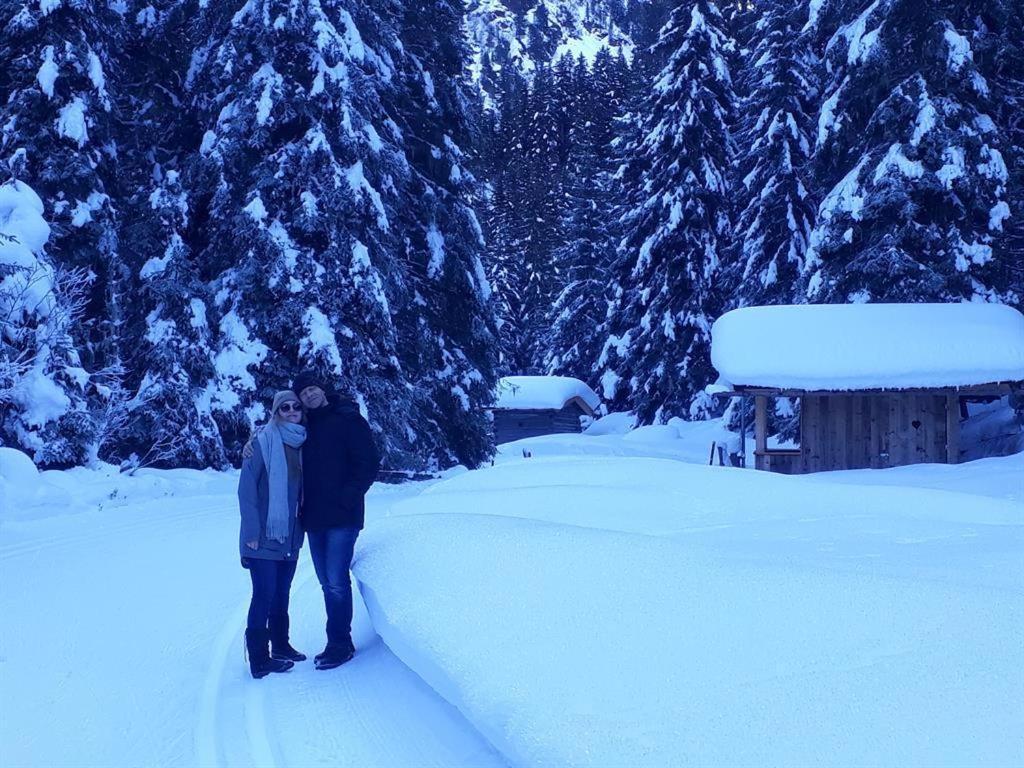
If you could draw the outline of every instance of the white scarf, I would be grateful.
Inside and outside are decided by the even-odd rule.
[[[284,444],[298,449],[306,440],[306,430],[303,425],[280,421],[275,419],[259,432],[257,438],[262,451],[268,479],[269,501],[265,534],[267,538],[281,542],[285,541],[290,534],[289,517],[288,470]]]

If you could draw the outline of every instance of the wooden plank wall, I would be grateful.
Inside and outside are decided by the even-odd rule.
[[[801,443],[804,471],[809,472],[863,468],[881,468],[919,463],[939,463],[949,461],[950,454],[959,451],[947,447],[947,434],[959,427],[958,409],[954,419],[948,418],[949,407],[945,395],[895,393],[884,395],[837,395],[804,396],[801,401]]]
[[[577,405],[570,405],[558,411],[552,410],[494,410],[495,439],[499,444],[525,438],[549,434],[570,433],[580,433],[582,429],[579,418],[583,414]]]

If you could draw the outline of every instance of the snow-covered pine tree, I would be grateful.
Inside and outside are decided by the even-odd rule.
[[[662,421],[671,416],[704,417],[712,406],[702,389],[715,378],[710,361],[710,327],[716,315],[714,282],[718,278],[730,235],[728,173],[731,150],[729,123],[734,98],[727,61],[732,43],[723,30],[723,20],[715,4],[706,0],[678,5],[658,42],[668,61],[655,80],[640,139],[631,150],[632,157],[620,179],[629,200],[621,221],[625,234],[620,244],[612,281],[613,298],[601,358],[601,388],[612,409],[635,410],[643,421]]]
[[[83,273],[91,275],[82,318],[67,330],[80,357],[78,392],[88,400],[90,415],[105,407],[105,397],[122,366],[120,338],[126,275],[119,251],[116,200],[118,132],[114,114],[117,75],[115,59],[125,28],[124,5],[90,0],[53,0],[41,4],[7,2],[0,13],[0,85],[0,156],[8,176],[30,186],[48,206],[46,216],[53,231],[46,252],[57,273]],[[64,448],[53,447],[40,464],[74,464],[93,458],[105,427],[98,419],[88,417],[76,404],[74,426],[61,427],[50,436]]]
[[[599,329],[606,317],[608,273],[614,258],[617,235],[613,218],[614,202],[611,190],[616,157],[611,144],[616,137],[617,119],[626,107],[626,63],[603,49],[596,55],[592,70],[582,61],[578,62],[574,75],[577,98],[575,122],[577,127],[571,144],[567,163],[565,241],[552,255],[563,286],[550,311],[550,332],[545,345],[544,369],[547,373],[577,377],[596,386],[596,361],[601,348]]]
[[[400,309],[400,358],[414,380],[416,446],[423,446],[423,462],[436,467],[460,463],[474,467],[490,455],[492,442],[485,407],[492,399],[496,381],[496,333],[490,287],[481,258],[484,248],[483,234],[473,206],[478,186],[462,148],[472,146],[475,139],[471,101],[464,89],[463,72],[468,55],[463,36],[463,8],[461,0],[407,0],[400,25],[403,56],[401,87],[390,92],[396,99],[394,109],[412,171],[400,192],[407,202],[400,211],[409,284],[414,298]]]
[[[826,52],[829,72],[818,118],[815,159],[815,183],[823,195],[804,270],[807,299],[814,302],[1005,300],[1011,297],[993,246],[1008,212],[1005,138],[992,118],[992,86],[973,57],[979,21],[987,17],[990,3],[946,0],[868,0],[852,4],[855,10],[829,40]]]
[[[190,111],[183,108],[182,76],[189,62],[186,9],[180,0],[163,0],[143,6],[133,17],[121,56],[134,70],[146,72],[146,77],[128,79],[121,90],[120,112],[127,128],[121,132],[119,163],[122,256],[131,273],[131,301],[125,311],[126,412],[106,448],[107,457],[130,466],[145,465],[207,467],[227,466],[220,435],[210,411],[208,392],[214,377],[212,342],[209,320],[211,299],[190,246],[190,207],[183,174],[192,153],[196,126]]]
[[[196,13],[195,52],[187,80],[191,100],[204,130],[196,178],[191,184],[196,201],[194,251],[215,277],[215,306],[219,319],[211,405],[230,451],[236,451],[274,389],[285,386],[298,366],[315,366],[338,382],[365,407],[389,463],[405,467],[413,458],[411,384],[397,357],[398,332],[393,321],[394,309],[408,299],[397,250],[396,209],[410,202],[398,199],[398,186],[409,170],[400,145],[401,133],[382,107],[378,86],[397,78],[398,36],[372,4],[353,1],[299,4],[262,0],[233,3],[210,3]]]
[[[782,0],[767,0],[759,5],[760,15],[755,26],[751,49],[747,52],[740,87],[747,96],[742,100],[737,129],[738,158],[734,182],[736,214],[735,233],[736,258],[732,260],[727,285],[729,306],[789,303],[803,298],[796,286],[802,273],[816,206],[811,194],[809,161],[814,139],[813,113],[817,96],[816,62],[807,37],[802,31],[807,18],[806,4]]]
[[[208,287],[202,282],[187,240],[189,207],[179,171],[156,163],[152,170],[160,179],[145,189],[148,208],[131,206],[133,217],[125,229],[127,250],[153,254],[138,268],[132,329],[136,335],[129,376],[133,396],[128,405],[129,415],[117,439],[114,455],[132,466],[223,467],[227,464],[219,431],[210,411],[209,390],[215,375],[208,311],[211,301]]]
[[[560,140],[561,116],[558,105],[566,96],[560,92],[550,67],[543,67],[535,75],[523,113],[517,116],[515,156],[511,165],[515,194],[513,201],[517,215],[512,229],[515,258],[521,259],[521,274],[524,281],[520,288],[522,311],[518,357],[520,367],[516,373],[541,373],[541,360],[546,342],[548,311],[557,294],[560,279],[551,256],[562,240],[562,224],[564,181],[563,144]]]
[[[985,20],[985,40],[988,44],[979,52],[983,59],[983,72],[992,81],[997,126],[1005,134],[1009,175],[1007,190],[1009,215],[1002,223],[1002,229],[997,231],[995,249],[1003,263],[1004,278],[1009,286],[1006,296],[1020,309],[1024,309],[1024,15],[1018,3],[1007,0],[1000,0],[989,5],[989,15]]]
[[[95,420],[84,392],[90,375],[82,368],[71,334],[84,306],[89,281],[83,270],[56,270],[44,251],[52,230],[44,218],[44,203],[28,185],[13,178],[0,186],[0,443],[27,451],[40,466],[63,467],[87,462],[95,440]]]
[[[497,150],[489,165],[496,170],[491,179],[492,194],[488,203],[489,261],[499,311],[502,357],[500,369],[505,373],[540,373],[549,308],[557,293],[558,279],[550,256],[560,242],[563,166],[560,161],[559,121],[555,89],[550,69],[541,68],[528,91],[510,90],[504,94],[501,118],[493,145]]]
[[[518,187],[514,173],[502,171],[491,178],[485,205],[487,233],[486,264],[489,281],[494,291],[498,338],[498,371],[503,374],[518,374],[529,369],[529,363],[522,356],[524,334],[526,270],[515,234],[515,230],[520,216],[516,203]],[[497,136],[505,135],[502,129]],[[499,156],[508,154],[502,151]]]

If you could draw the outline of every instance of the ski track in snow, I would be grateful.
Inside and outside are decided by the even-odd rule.
[[[311,658],[324,645],[324,604],[305,546],[292,590],[292,641],[310,657],[287,674],[252,681],[242,651],[250,584],[237,559],[237,514],[233,484],[223,492],[183,498],[165,497],[106,509],[16,520],[0,527],[0,612],[6,619],[0,640],[0,742],[5,768],[33,765],[68,766],[96,765],[237,766],[353,766],[358,768],[416,766],[506,766],[505,762],[459,713],[398,660],[377,637],[356,591],[354,633],[358,656],[341,669],[315,672]],[[368,499],[368,516],[384,513],[389,502],[421,491],[423,485],[374,489]]]

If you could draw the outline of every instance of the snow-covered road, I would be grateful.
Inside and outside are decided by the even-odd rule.
[[[7,768],[26,766],[142,765],[153,766],[501,766],[505,764],[461,716],[407,668],[376,638],[358,594],[355,639],[359,653],[348,666],[329,672],[316,672],[308,661],[289,674],[252,681],[244,664],[242,634],[249,590],[248,578],[236,560],[237,520],[232,476],[210,475],[203,495],[188,495],[195,483],[180,482],[140,492],[126,479],[112,499],[109,482],[100,498],[87,487],[68,487],[76,499],[69,510],[41,503],[37,510],[13,510],[0,525],[0,691],[0,762]],[[293,591],[293,644],[311,654],[323,646],[323,605],[305,550]],[[411,486],[401,489],[377,487],[370,495],[370,510],[418,490]],[[89,474],[82,471],[77,482],[89,484]]]

